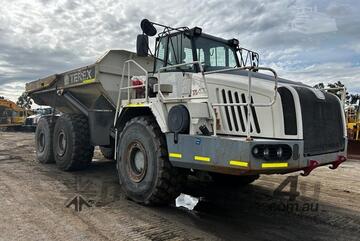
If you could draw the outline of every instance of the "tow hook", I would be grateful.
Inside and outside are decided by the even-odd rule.
[[[310,160],[309,165],[310,166],[308,166],[303,169],[303,173],[300,174],[303,176],[308,176],[311,172],[314,169],[319,166],[319,162],[315,160]]]
[[[338,156],[336,160],[333,162],[332,162],[330,167],[329,168],[333,170],[338,168],[339,165],[347,160],[348,159],[344,156]]]

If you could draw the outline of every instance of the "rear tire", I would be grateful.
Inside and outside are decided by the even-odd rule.
[[[253,182],[259,178],[259,175],[247,175],[241,176],[229,175],[218,173],[212,173],[210,174],[214,182],[218,184],[230,186],[235,187],[239,187],[248,185]]]
[[[100,150],[103,156],[107,159],[113,160],[114,158],[114,148],[110,147],[104,147],[100,146]]]
[[[147,205],[162,205],[170,203],[180,194],[181,190],[185,183],[187,176],[184,170],[172,167],[168,159],[168,155],[166,145],[165,138],[157,124],[151,117],[136,117],[127,122],[119,138],[117,161],[117,165],[120,184],[127,197],[136,202]]]
[[[54,158],[53,147],[53,138],[54,128],[56,121],[57,117],[49,116],[45,116],[40,119],[36,128],[35,137],[36,156],[39,162],[44,164],[53,163],[55,162]]]
[[[65,114],[60,116],[56,123],[54,131],[53,140],[54,157],[57,165],[61,170],[67,171],[71,171],[80,170],[88,167],[91,163],[94,151],[94,146],[91,145],[90,141],[90,137],[88,121],[87,117],[83,115],[79,114]]]

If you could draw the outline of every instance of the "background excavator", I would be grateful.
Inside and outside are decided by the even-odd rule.
[[[358,159],[360,158],[360,99],[357,99],[355,103],[349,103],[347,107],[346,108],[347,126],[348,136],[348,154],[349,158]]]
[[[13,102],[13,101],[3,98],[5,97],[0,97],[0,128],[15,128],[22,127],[24,124],[27,117],[27,116],[31,114],[30,111],[20,107]]]

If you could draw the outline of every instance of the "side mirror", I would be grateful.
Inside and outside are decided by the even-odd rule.
[[[155,27],[154,26],[152,22],[151,22],[147,19],[143,19],[140,24],[141,28],[145,34],[149,36],[153,36],[156,35],[157,32]]]
[[[145,57],[148,56],[148,49],[149,49],[148,45],[149,41],[148,40],[148,36],[146,35],[142,34],[137,36],[137,55],[141,57]]]

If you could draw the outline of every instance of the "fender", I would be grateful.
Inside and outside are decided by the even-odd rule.
[[[167,111],[163,103],[157,102],[153,102],[151,103],[135,103],[126,105],[121,111],[118,118],[116,123],[117,123],[115,128],[120,132],[123,128],[125,126],[126,122],[135,117],[138,116],[150,115],[154,117],[162,132],[165,133],[169,131],[167,125]]]

